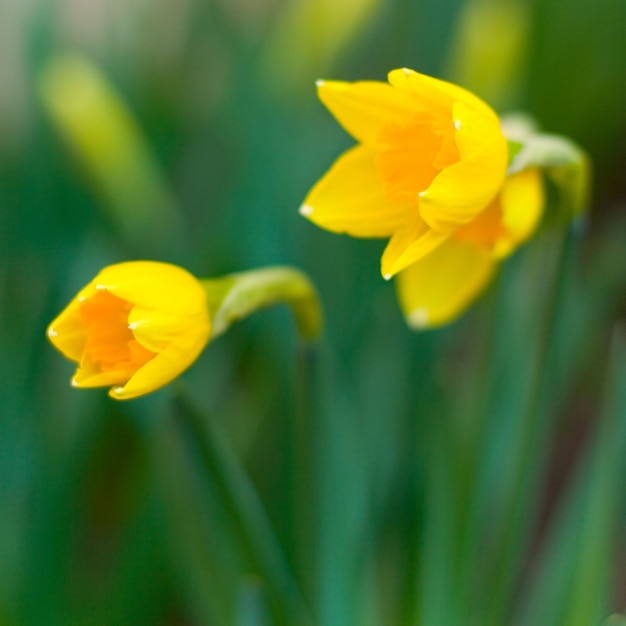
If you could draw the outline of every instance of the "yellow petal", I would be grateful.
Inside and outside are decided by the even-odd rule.
[[[131,399],[152,392],[169,383],[191,365],[198,357],[207,343],[211,329],[207,325],[193,328],[184,336],[179,338],[166,349],[144,365],[135,373],[125,385],[114,387],[109,391],[109,395],[116,399]]]
[[[86,334],[83,324],[82,326],[79,310],[80,304],[75,298],[50,325],[47,330],[48,337],[52,344],[65,356],[69,359],[78,362],[83,352],[86,341]]]
[[[77,369],[72,379],[71,383],[73,387],[82,388],[90,388],[115,385],[119,384],[131,376],[132,372],[128,372],[126,376],[120,376],[119,370],[104,372],[98,372],[94,370],[89,370],[81,367]]]
[[[486,286],[494,272],[495,264],[489,252],[471,244],[450,239],[428,255],[404,270],[397,277],[396,286],[399,303],[408,325],[415,329],[419,329],[439,326],[450,322],[460,315],[474,300]]]
[[[378,134],[383,126],[390,121],[398,121],[415,114],[415,105],[411,97],[395,89],[386,83],[371,81],[363,81],[352,83],[340,81],[318,81],[318,95],[320,99],[346,131],[359,141],[365,144],[371,144],[375,142]]]
[[[497,240],[494,250],[496,257],[501,258],[509,254],[520,244],[527,240],[535,230],[542,216],[545,202],[544,191],[541,174],[537,169],[529,169],[512,175],[507,178],[500,194],[500,204],[502,212],[502,223],[507,235]]]
[[[52,344],[68,359],[79,362],[83,353],[87,337],[80,310],[83,301],[95,295],[97,291],[92,281],[82,289],[67,306],[51,323],[47,330],[48,337]]]
[[[419,217],[416,204],[407,201],[399,202],[391,202],[386,199],[386,192],[375,164],[375,151],[369,147],[357,146],[344,153],[310,191],[300,210],[301,214],[319,226],[336,233],[346,233],[358,237],[388,237],[397,229]]]
[[[419,104],[420,108],[433,111],[439,111],[440,114],[449,112],[455,102],[461,102],[471,107],[482,115],[497,120],[497,115],[485,102],[470,92],[457,85],[423,74],[414,71],[407,68],[391,70],[388,75],[389,83],[402,92],[413,97]]]
[[[92,282],[97,289],[104,289],[113,294],[134,304],[168,313],[185,315],[205,307],[206,295],[199,282],[194,276],[182,268],[171,264],[151,261],[134,261],[112,265],[103,269]]]
[[[426,223],[418,219],[412,224],[396,231],[391,238],[383,254],[381,261],[381,273],[387,280],[391,277],[424,256],[428,255],[448,238],[449,234],[431,230]]]
[[[179,338],[188,334],[190,328],[202,325],[210,325],[207,310],[203,309],[194,315],[174,315],[136,305],[130,312],[128,320],[130,329],[138,342],[148,350],[159,353],[168,347],[171,343],[176,342]]]
[[[482,115],[463,103],[457,102],[453,108],[454,123],[456,128],[455,136],[461,160],[441,171],[434,179],[429,188],[420,194],[420,213],[424,220],[433,228],[440,230],[450,230],[470,221],[484,209],[495,196],[503,183],[506,171],[507,155],[507,145],[497,121]]]

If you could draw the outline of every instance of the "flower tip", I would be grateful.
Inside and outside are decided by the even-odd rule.
[[[299,213],[304,216],[309,216],[313,214],[314,210],[312,206],[308,205],[302,205],[299,210]]]
[[[47,336],[50,338],[56,337],[58,334],[56,330],[54,328],[50,327],[49,327],[47,331]]]
[[[412,75],[410,74],[415,73],[410,69],[405,67],[401,69],[406,76]]]
[[[383,275],[384,280],[388,281],[392,278],[392,274],[390,273],[388,273]]]
[[[419,307],[408,314],[407,321],[410,327],[417,330],[426,329],[429,325],[429,310],[425,307]]]
[[[78,388],[79,386],[78,382],[73,378],[72,378],[70,382],[71,386],[75,388]]]
[[[318,88],[324,85],[325,83],[326,82],[322,79],[319,79],[315,81],[315,83]]]
[[[124,387],[122,386],[118,386],[116,387],[112,387],[109,391],[109,396],[112,398],[117,399],[121,399],[120,394],[124,391]]]

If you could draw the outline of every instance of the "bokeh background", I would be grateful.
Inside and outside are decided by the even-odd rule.
[[[624,549],[626,233],[626,4],[620,0],[3,0],[0,9],[0,625],[201,625],[306,624],[305,612],[325,626],[420,624],[591,626],[626,608]],[[591,154],[594,182],[589,214],[569,235],[564,266],[557,275],[553,234],[547,231],[507,262],[493,287],[462,319],[445,329],[416,334],[405,328],[391,285],[379,278],[380,241],[358,241],[320,231],[297,214],[306,192],[351,141],[315,98],[315,78],[384,79],[388,70],[403,66],[459,82],[486,98],[498,111],[525,110],[547,131],[569,136]],[[138,257],[176,262],[202,278],[279,262],[303,268],[317,285],[326,313],[326,335],[317,348],[301,346],[288,311],[280,307],[255,314],[211,345],[180,383],[142,400],[115,404],[103,390],[77,391],[68,386],[73,369],[46,341],[45,326],[103,265]]]

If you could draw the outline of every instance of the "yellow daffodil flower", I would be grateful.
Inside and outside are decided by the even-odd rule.
[[[109,395],[117,400],[130,399],[152,392],[172,381],[195,361],[209,341],[224,333],[233,323],[267,306],[283,302],[291,306],[300,334],[305,339],[313,341],[322,330],[322,314],[314,287],[304,274],[291,267],[266,267],[209,279],[199,280],[179,266],[153,261],[131,261],[106,267],[77,295],[48,328],[48,336],[53,345],[68,358],[79,364],[71,383],[76,387],[111,387]]]
[[[416,329],[439,326],[452,321],[466,309],[486,286],[496,270],[498,261],[509,255],[533,233],[541,218],[544,206],[543,184],[540,172],[536,169],[528,169],[507,178],[499,194],[475,220],[457,229],[452,236],[430,253],[399,273],[396,280],[396,288],[401,309],[409,326]]]
[[[497,195],[504,181],[508,157],[507,144],[498,117],[490,107],[477,97],[458,86],[405,69],[389,72],[389,84],[371,81],[351,83],[321,80],[318,84],[319,97],[343,126],[360,143],[340,157],[322,179],[310,190],[300,212],[316,224],[331,231],[361,237],[390,238],[382,257],[381,270],[384,277],[389,278],[427,256],[454,236],[456,232],[477,220]]]
[[[112,386],[109,395],[117,399],[130,399],[158,389],[176,377],[194,362],[209,340],[211,329],[206,293],[199,281],[182,268],[164,263],[143,261],[116,264],[105,268],[78,294],[48,328],[48,336],[55,347],[70,359],[79,364],[71,383],[77,387]]]

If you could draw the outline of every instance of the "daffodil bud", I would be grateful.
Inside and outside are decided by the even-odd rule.
[[[304,274],[290,267],[273,267],[257,269],[201,281],[179,266],[153,261],[132,261],[106,267],[78,294],[48,328],[48,336],[53,345],[67,357],[79,364],[71,383],[77,388],[110,386],[109,396],[118,399],[129,399],[152,392],[172,381],[195,361],[209,341],[226,331],[232,323],[264,307],[283,302],[292,308],[301,335],[306,339],[314,339],[321,330],[322,317],[315,289]]]
[[[108,394],[117,399],[130,399],[153,391],[170,382],[193,363],[207,344],[211,333],[211,322],[207,305],[207,296],[200,282],[184,269],[170,264],[147,261],[119,263],[105,268],[78,294],[48,328],[48,336],[56,348],[79,365],[71,383],[77,387],[112,386]]]

